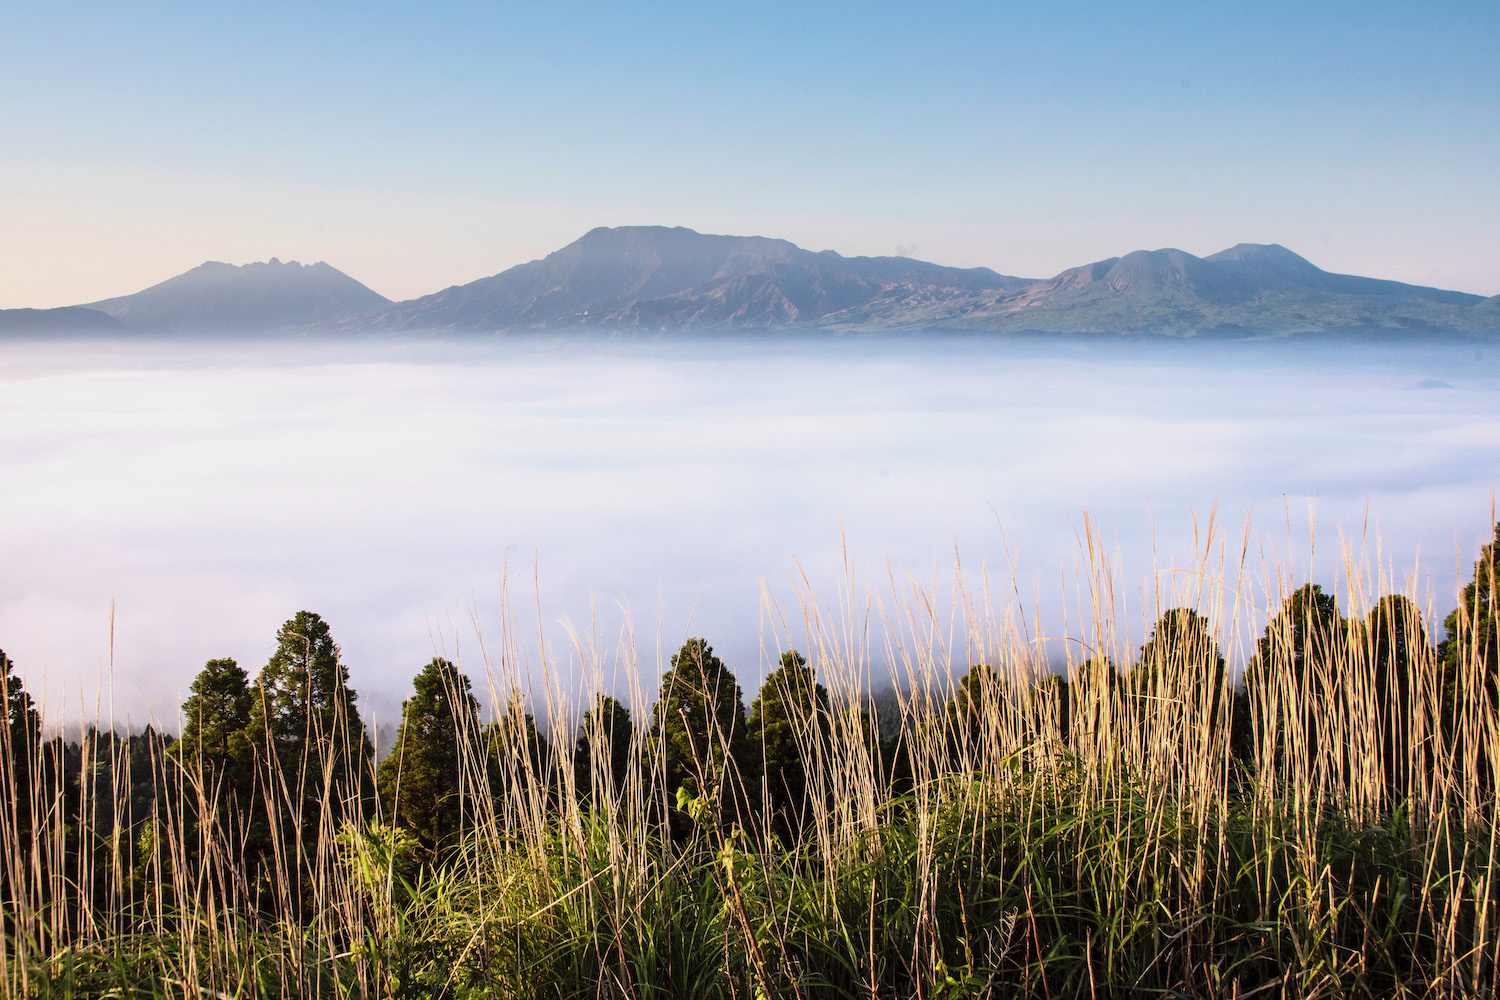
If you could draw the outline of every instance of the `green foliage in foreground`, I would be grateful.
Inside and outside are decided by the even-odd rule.
[[[350,874],[347,933],[331,940],[307,928],[236,918],[226,926],[197,926],[190,942],[171,913],[139,930],[32,960],[31,993],[37,996],[179,996],[197,968],[229,961],[240,976],[215,988],[237,996],[549,997],[562,996],[722,997],[1090,996],[1119,991],[1196,996],[1244,995],[1262,987],[1297,996],[1422,994],[1437,983],[1465,995],[1485,992],[1466,972],[1434,961],[1452,935],[1472,941],[1485,909],[1500,902],[1465,891],[1455,870],[1425,871],[1433,849],[1380,827],[1322,829],[1309,849],[1293,827],[1237,809],[1208,826],[1132,792],[1104,798],[1087,797],[1074,774],[1024,778],[1004,801],[973,801],[920,822],[902,800],[833,874],[810,852],[754,850],[734,833],[705,829],[640,872],[622,873],[612,861],[606,827],[590,826],[582,843],[555,829],[540,870],[521,846],[502,852],[475,843],[436,869],[410,867],[415,844],[381,825],[346,834],[341,849]]]

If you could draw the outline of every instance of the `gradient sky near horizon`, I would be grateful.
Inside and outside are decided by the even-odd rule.
[[[1033,277],[1135,249],[1172,246],[1203,255],[1242,241],[1283,243],[1325,268],[1495,295],[1500,281],[1500,2],[1461,3],[1059,4],[569,4],[13,3],[0,19],[0,307],[67,305],[137,290],[206,260],[324,259],[393,299],[424,294],[547,254],[597,225],[658,224],[779,237],[846,254],[897,254]]]

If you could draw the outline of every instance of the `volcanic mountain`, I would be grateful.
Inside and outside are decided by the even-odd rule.
[[[154,331],[250,332],[297,327],[329,325],[351,314],[389,305],[389,300],[324,262],[308,265],[274,259],[240,266],[211,261],[137,293],[86,304],[85,308],[105,313],[130,330]]]
[[[1241,244],[1202,259],[1176,249],[1139,251],[1065,271],[1052,278],[968,312],[964,324],[987,329],[1075,332],[1148,332],[1181,333],[1234,330],[1284,332],[1348,329],[1438,328],[1476,330],[1486,326],[1478,295],[1327,272],[1280,245]]]
[[[844,257],[831,251],[812,252],[775,238],[704,235],[685,228],[626,227],[614,229],[598,228],[545,258],[513,267],[497,275],[406,302],[352,321],[350,325],[403,329],[453,328],[494,330],[520,328],[633,327],[680,329],[913,325],[950,315],[965,304],[1029,287],[1033,281],[1004,276],[986,268],[957,269],[900,257]]]

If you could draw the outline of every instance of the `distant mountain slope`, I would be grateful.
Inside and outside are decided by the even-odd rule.
[[[49,309],[18,308],[0,310],[0,334],[9,333],[24,334],[47,333],[106,332],[123,330],[122,325],[112,317],[97,310],[79,307],[61,307]]]
[[[1280,245],[1242,244],[1202,259],[1176,249],[1139,251],[1076,268],[969,312],[958,323],[986,328],[1070,332],[1189,332],[1228,328],[1284,332],[1353,328],[1397,328],[1428,327],[1474,330],[1485,328],[1480,296],[1395,282],[1326,272]]]
[[[1338,329],[1444,329],[1500,333],[1495,309],[1478,296],[1327,272],[1279,245],[1242,244],[1202,259],[1179,250],[1140,251],[1077,268],[1040,281],[1003,276],[986,268],[956,269],[905,258],[846,258],[830,251],[812,253],[780,239],[703,235],[680,227],[597,228],[559,251],[494,276],[346,319],[344,328],[499,330],[599,326],[659,329],[754,328],[952,329],[1057,332],[1292,332]]]
[[[731,327],[736,328],[843,325],[931,313],[946,315],[945,307],[1029,286],[1032,281],[1004,276],[985,268],[957,269],[905,258],[846,258],[829,250],[817,254],[773,238],[704,235],[684,228],[626,227],[615,229],[598,228],[543,259],[361,317],[356,324],[399,329],[432,328],[505,329],[523,327],[634,326],[657,328]]]
[[[275,260],[238,266],[211,261],[135,294],[90,303],[85,307],[108,314],[129,329],[166,331],[243,332],[331,324],[348,315],[388,305],[389,300],[324,262],[309,265]]]

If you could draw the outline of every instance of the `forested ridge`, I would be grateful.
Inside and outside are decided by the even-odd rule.
[[[1491,995],[1498,982],[1495,774],[1500,762],[1500,637],[1493,595],[1499,524],[1437,640],[1408,596],[1383,595],[1363,617],[1344,617],[1333,594],[1306,583],[1273,607],[1242,678],[1231,684],[1212,620],[1189,605],[1164,609],[1129,664],[1090,654],[1052,674],[1012,651],[874,697],[833,643],[784,652],[751,701],[705,638],[689,638],[673,656],[645,712],[601,690],[577,715],[554,709],[540,726],[518,690],[502,692],[488,722],[468,676],[441,656],[420,667],[391,749],[378,762],[328,622],[301,610],[279,629],[275,652],[254,676],[230,658],[206,662],[181,709],[181,736],[86,729],[80,738],[43,738],[42,719],[2,652],[0,682],[7,713],[0,777],[8,792],[0,822],[5,938],[0,977],[12,995],[515,996],[1053,996],[1148,990],[1207,996],[1274,988],[1292,995]]]

